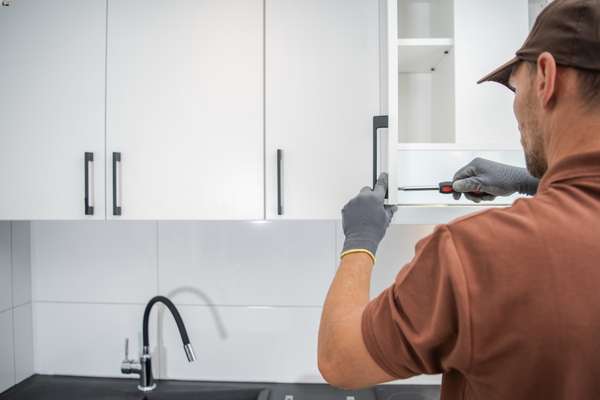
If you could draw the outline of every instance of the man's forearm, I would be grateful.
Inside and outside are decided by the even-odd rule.
[[[363,187],[358,194],[346,204],[342,210],[342,226],[345,237],[344,245],[342,249],[342,260],[331,286],[323,308],[319,332],[318,357],[319,369],[327,382],[335,386],[351,389],[363,387],[391,380],[390,376],[378,366],[369,353],[362,336],[362,322],[363,312],[369,301],[370,280],[376,251],[393,217],[396,207],[385,205],[385,195],[388,189],[388,174],[382,173],[372,189],[367,186]]]
[[[345,311],[366,305],[369,300],[370,283],[373,267],[373,262],[370,256],[365,253],[357,253],[347,255],[343,257],[330,288],[325,302],[323,315],[332,322],[334,322],[341,318],[343,321],[343,315]]]
[[[319,333],[319,364],[337,361],[342,362],[341,358],[346,354],[344,348],[347,337],[351,334],[350,330],[356,329],[356,322],[361,318],[363,309],[369,301],[370,282],[373,266],[372,258],[363,252],[345,256],[342,260],[327,296],[323,309]],[[361,335],[361,331],[353,333]]]

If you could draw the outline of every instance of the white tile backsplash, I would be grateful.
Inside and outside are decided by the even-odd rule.
[[[208,307],[196,306],[181,306],[180,311],[187,324],[191,340],[194,346],[198,362],[188,363],[185,358],[176,326],[166,314],[162,321],[164,342],[161,354],[165,377],[196,380],[304,382],[323,382],[317,368],[317,335],[321,309],[302,307],[295,308],[275,307],[225,307],[212,310]]]
[[[11,309],[12,307],[12,277],[11,254],[10,244],[11,242],[10,234],[11,230],[10,222],[0,222],[0,312]]]
[[[12,310],[8,310],[0,313],[0,393],[12,386],[15,381],[14,356],[13,339],[13,329]]]
[[[374,298],[383,290],[393,284],[396,276],[405,265],[413,258],[415,246],[420,239],[433,232],[435,225],[391,225],[388,229],[385,237],[378,249],[376,256],[376,263],[372,273],[370,297]],[[340,254],[343,248],[344,236],[340,222],[337,231],[337,253]]]
[[[36,373],[52,374],[135,378],[133,375],[125,376],[120,373],[120,364],[124,357],[124,343],[127,336],[130,340],[130,358],[138,358],[141,348],[142,325],[144,306],[139,305],[49,303],[37,302],[34,306],[34,351],[35,369]],[[157,317],[156,309],[151,316],[149,333],[151,345],[155,348],[156,338],[156,323]],[[153,359],[155,371],[159,371],[158,356]]]
[[[31,277],[30,246],[30,222],[12,222],[12,261],[13,265],[12,269],[13,289],[13,305],[16,307],[31,302]]]
[[[36,373],[106,376],[121,376],[119,366],[122,359],[124,338],[130,336],[132,358],[138,354],[144,303],[155,294],[165,295],[177,302],[199,359],[194,363],[187,363],[178,332],[170,314],[161,306],[153,311],[150,335],[154,354],[154,372],[157,377],[176,379],[234,381],[323,382],[317,367],[317,336],[322,304],[338,264],[343,238],[340,221],[206,222],[31,222],[34,367]],[[434,229],[433,225],[393,225],[381,245],[372,282],[372,297],[391,284],[399,270],[413,257],[415,243]],[[439,383],[439,375],[416,378],[402,383]],[[14,319],[16,328],[27,322],[27,309]],[[28,362],[24,351],[24,362],[17,353],[17,370]]]
[[[335,223],[331,221],[276,221],[259,223],[219,222],[159,222],[159,247],[160,291],[171,296],[176,303],[193,304],[240,305],[274,305],[319,306],[323,303],[336,264],[335,247]]]
[[[15,366],[16,384],[32,375],[34,371],[33,358],[33,348],[32,307],[31,303],[28,303],[14,308],[13,312],[14,326],[14,340]]]
[[[420,239],[432,233],[435,227],[434,225],[393,225],[388,228],[386,236],[380,245],[377,255],[377,261],[373,273],[371,284],[371,298],[375,297],[382,291],[394,283],[396,276],[400,271],[414,256],[415,246]]]
[[[29,272],[28,254],[29,250],[28,223],[0,221],[0,393],[14,385],[17,381],[30,376],[33,372],[32,362],[27,360],[32,358],[32,331],[31,316],[27,317],[27,309],[31,310],[31,299],[30,290],[31,278]],[[22,304],[18,308],[17,304]]]
[[[156,222],[107,222],[34,222],[31,229],[32,245],[33,297],[34,301],[98,302],[105,303],[144,303],[157,293],[157,263]]]

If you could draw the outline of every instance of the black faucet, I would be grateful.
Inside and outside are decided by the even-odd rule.
[[[140,382],[138,389],[145,392],[154,390],[156,387],[152,372],[151,356],[149,346],[149,342],[148,327],[150,312],[154,304],[161,301],[169,310],[174,318],[181,336],[185,353],[189,362],[195,361],[195,355],[182,319],[175,305],[167,298],[163,296],[156,296],[151,299],[146,306],[143,318],[143,347],[139,362],[128,359],[128,339],[126,340],[125,351],[125,359],[122,363],[121,370],[123,374],[140,374]]]

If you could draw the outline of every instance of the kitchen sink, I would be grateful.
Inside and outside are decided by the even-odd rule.
[[[64,377],[58,376],[34,376],[21,383],[4,393],[0,394],[0,400],[141,400],[269,400],[270,390],[257,384],[239,384],[161,380],[154,391],[144,393],[137,389],[137,380],[129,379],[94,378]]]
[[[268,400],[269,396],[269,390],[265,389],[216,389],[203,389],[199,388],[196,390],[184,392],[178,391],[159,391],[147,394],[139,393],[137,398],[151,400]]]
[[[336,389],[327,385],[315,384],[286,384],[245,382],[220,382],[161,380],[156,381],[157,387],[154,391],[143,393],[137,389],[138,379],[79,377],[68,376],[34,375],[1,394],[0,400],[272,400],[280,400],[293,396],[299,399],[328,400],[335,400],[353,398],[359,400],[438,400],[440,396],[440,385],[383,385],[359,391],[345,391]]]

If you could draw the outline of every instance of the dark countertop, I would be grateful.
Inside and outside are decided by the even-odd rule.
[[[98,400],[118,399],[129,400],[259,400],[434,400],[439,399],[439,385],[383,385],[370,389],[352,391],[340,390],[324,384],[243,383],[161,380],[157,381],[157,389],[150,393],[145,394],[137,390],[137,379],[104,378],[34,375],[0,395],[0,400],[81,400],[85,399]]]

